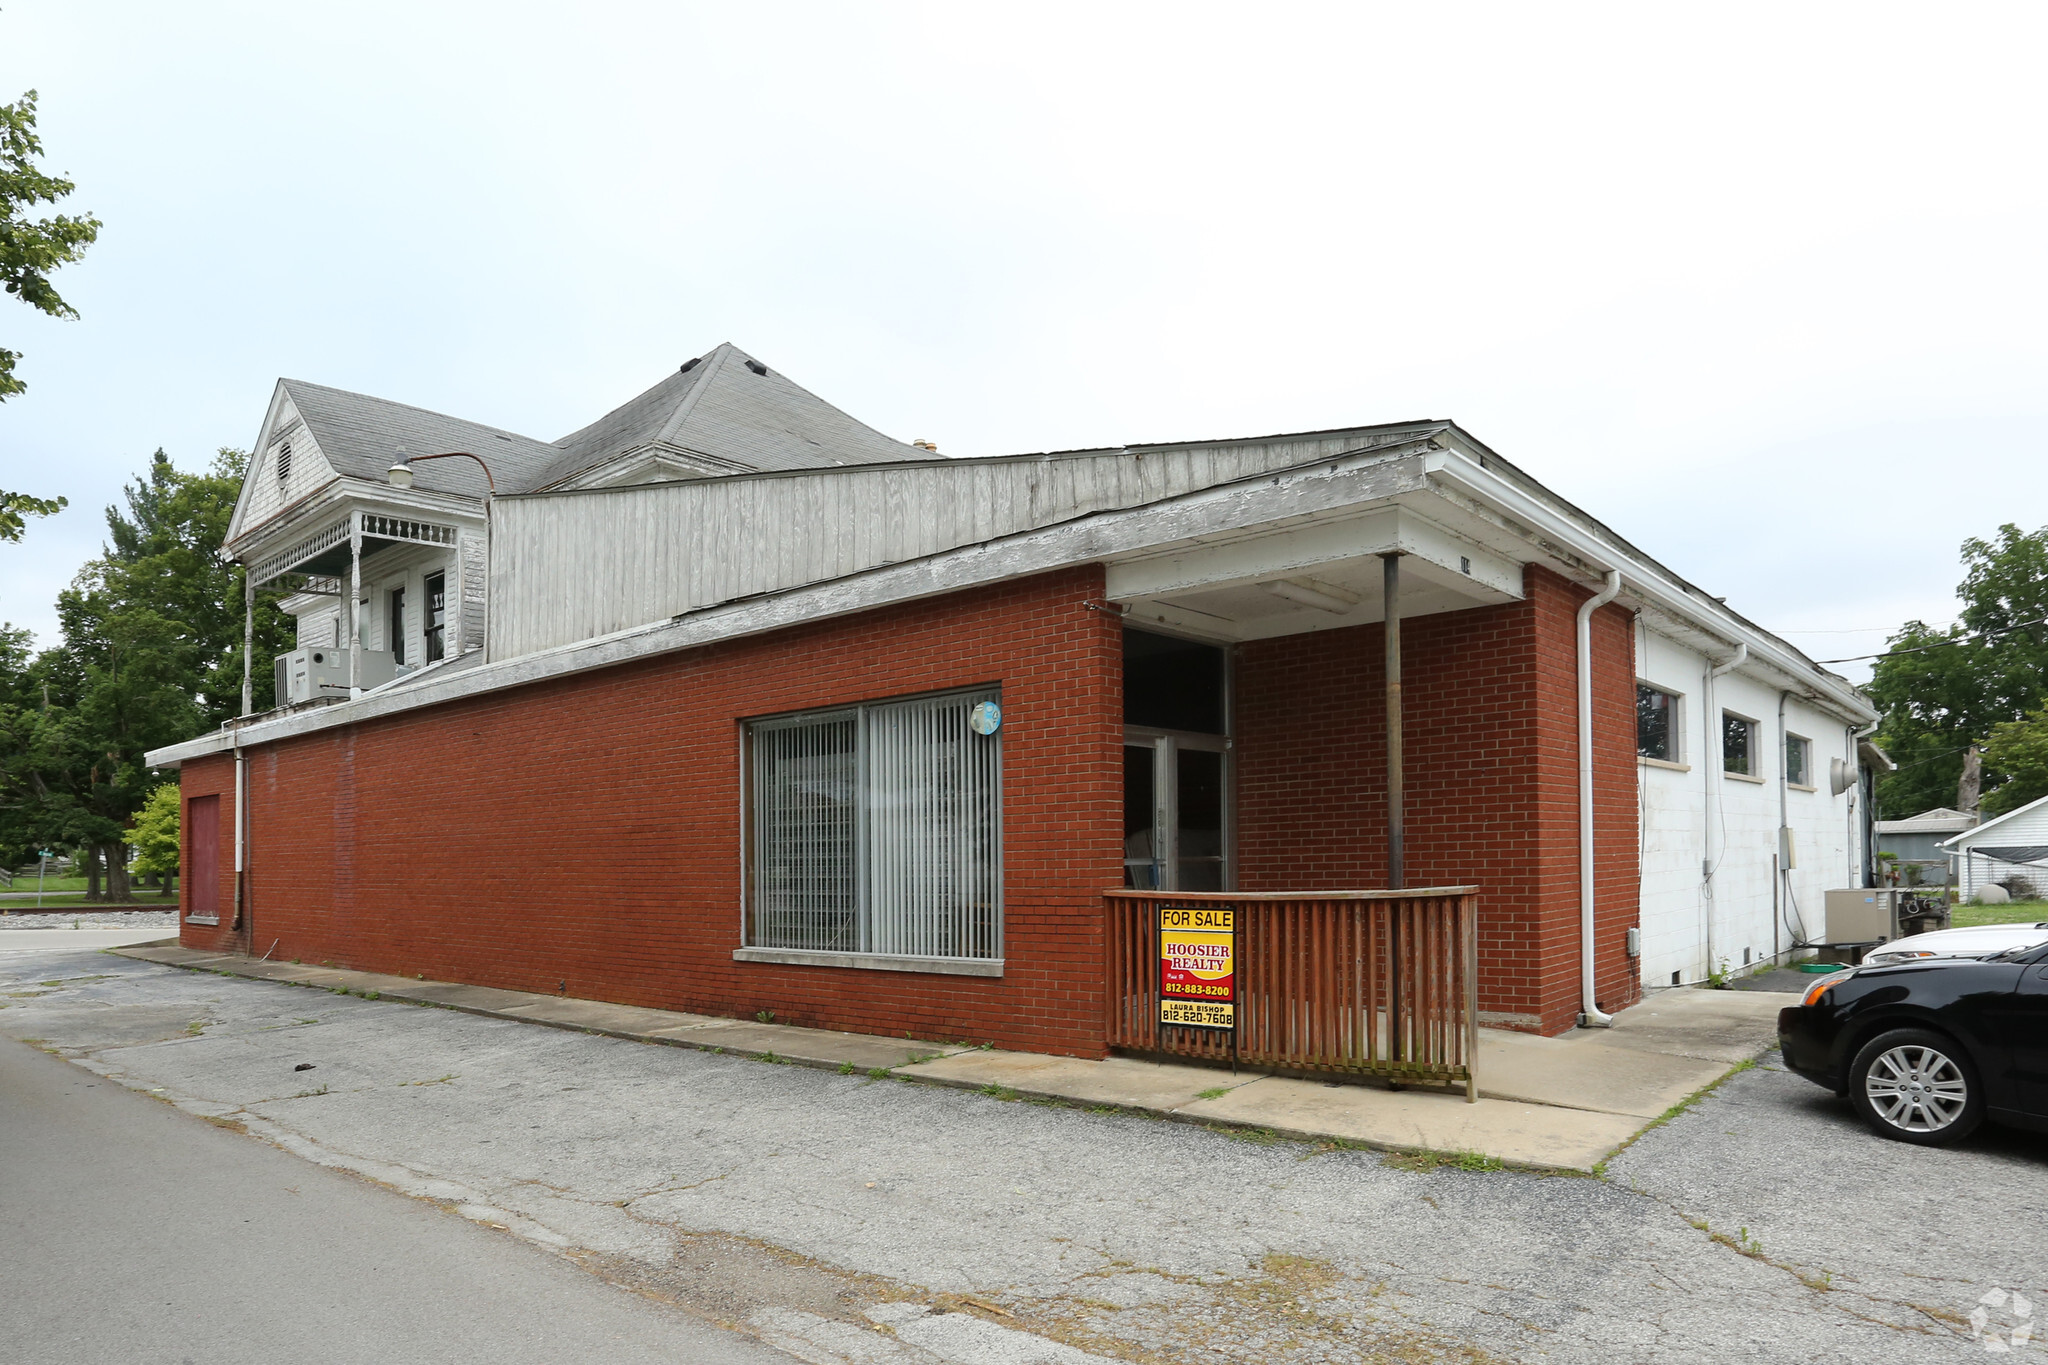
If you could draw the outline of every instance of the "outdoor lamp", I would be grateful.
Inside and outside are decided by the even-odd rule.
[[[410,489],[413,485],[414,475],[410,465],[411,457],[407,454],[404,446],[398,446],[395,451],[396,459],[389,467],[386,474],[387,480],[392,486],[401,489]]]

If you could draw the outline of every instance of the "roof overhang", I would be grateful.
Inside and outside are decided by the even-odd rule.
[[[1589,587],[1620,571],[1625,603],[1656,611],[1727,651],[1747,645],[1751,670],[1763,670],[1852,722],[1873,723],[1877,713],[1856,689],[1619,542],[1569,506],[1531,493],[1525,478],[1485,467],[1489,453],[1440,426],[1430,433],[1144,504],[1111,510],[822,581],[692,610],[674,618],[394,687],[344,703],[233,728],[148,754],[150,764],[163,767],[239,745],[259,744],[675,651],[1089,563],[1104,564],[1111,598],[1201,633],[1244,639],[1377,620],[1377,591],[1360,568],[1374,569],[1381,553],[1401,552],[1418,587],[1402,614],[1513,600],[1520,595],[1520,565],[1540,561]],[[1334,612],[1261,585],[1305,578],[1307,590],[1345,606]],[[1244,618],[1193,626],[1193,612],[1224,602],[1243,603]]]

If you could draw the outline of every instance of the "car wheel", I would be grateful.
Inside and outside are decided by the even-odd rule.
[[[1882,1136],[1922,1145],[1940,1145],[1958,1141],[1972,1133],[1983,1121],[1984,1103],[1976,1069],[1960,1046],[1941,1034],[1919,1029],[1899,1029],[1875,1037],[1858,1052],[1849,1069],[1849,1099],[1867,1123]]]

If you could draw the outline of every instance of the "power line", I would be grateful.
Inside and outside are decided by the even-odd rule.
[[[1823,664],[1864,661],[1920,652],[1935,648],[1989,638],[2048,624],[2048,617],[2038,620],[2020,623],[2011,626],[1933,642],[1924,645],[1886,651],[1868,655],[1816,661]]]

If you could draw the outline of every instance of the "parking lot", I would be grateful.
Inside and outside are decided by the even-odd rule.
[[[97,953],[52,949],[0,955],[0,1030],[315,1161],[353,1171],[571,1257],[594,1272],[752,1330],[808,1359],[957,1359],[885,1324],[920,1305],[1024,1339],[1104,1358],[1187,1361],[1454,1360],[1956,1360],[1983,1350],[1976,1335],[2025,1327],[2034,1302],[2048,1310],[2048,1251],[2035,1226],[2048,1193],[2048,1142],[1996,1130],[1953,1152],[1878,1141],[1833,1098],[1764,1058],[1611,1159],[1599,1178],[1477,1170],[1147,1119],[654,1046],[297,987],[186,972]]]

